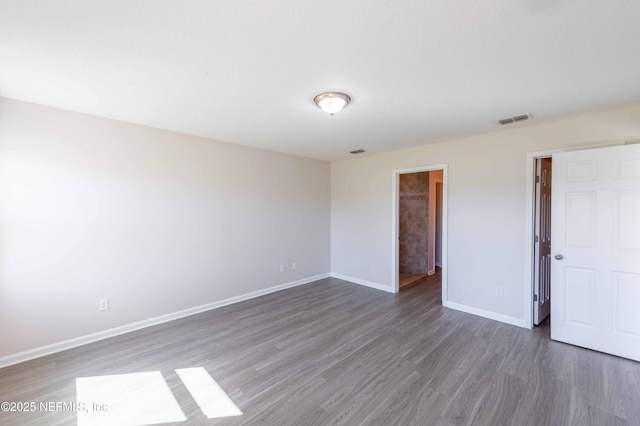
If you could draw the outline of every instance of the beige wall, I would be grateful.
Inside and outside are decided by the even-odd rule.
[[[330,163],[266,151],[0,98],[0,357],[197,306],[330,272]],[[98,313],[98,299],[109,297],[111,310]],[[279,273],[281,263],[287,263],[287,272]],[[295,260],[298,270],[290,270]]]
[[[462,307],[491,314],[498,318],[515,323],[524,323],[524,295],[527,284],[525,278],[526,247],[525,174],[527,152],[585,146],[610,141],[639,139],[640,135],[640,106],[570,118],[555,122],[519,128],[344,161],[332,162],[331,252],[332,272],[392,290],[392,170],[448,163],[448,300]],[[505,294],[501,298],[495,294],[499,285]]]

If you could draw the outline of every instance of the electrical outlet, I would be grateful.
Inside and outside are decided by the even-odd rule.
[[[285,266],[286,265],[282,264],[280,265],[280,269],[279,269],[281,273],[284,272],[285,272]]]
[[[503,288],[499,286],[500,287],[496,287],[496,295],[502,297],[503,295]]]
[[[297,262],[292,262],[292,270],[296,270],[297,268]]]
[[[98,310],[101,311],[105,311],[109,309],[109,299],[107,298],[103,299],[100,299],[98,303]]]

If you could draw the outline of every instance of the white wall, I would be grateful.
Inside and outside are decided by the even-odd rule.
[[[571,118],[555,122],[519,128],[344,161],[332,162],[331,261],[332,273],[392,289],[392,170],[448,163],[448,301],[473,311],[484,311],[499,319],[516,324],[524,323],[524,288],[531,285],[525,281],[526,185],[526,153],[582,146],[610,141],[639,139],[640,135],[640,106]],[[496,297],[497,286],[503,287],[504,296]]]
[[[0,359],[19,352],[197,306],[330,272],[330,163],[276,153],[0,98]],[[96,309],[99,298],[110,298],[111,310],[101,313]],[[287,272],[279,273],[279,264],[287,262]],[[289,268],[294,260],[299,266],[295,272]]]

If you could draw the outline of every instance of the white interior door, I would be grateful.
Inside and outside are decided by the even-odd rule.
[[[535,210],[536,214],[535,221],[535,243],[534,241],[535,263],[534,267],[535,275],[534,310],[534,324],[539,325],[550,313],[550,290],[551,240],[551,226],[552,162],[550,158],[541,158],[536,161],[536,189]]]
[[[621,146],[563,153],[553,155],[552,230],[551,338],[560,341],[640,361],[640,145]]]

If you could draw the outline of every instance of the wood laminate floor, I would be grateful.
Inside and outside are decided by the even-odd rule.
[[[441,270],[440,266],[435,268],[435,273],[430,276],[427,274],[422,274],[411,276],[399,274],[399,290],[402,291],[406,290],[408,287],[421,284],[426,284],[430,286],[441,286]]]
[[[439,283],[425,282],[394,295],[334,279],[328,279],[95,343],[0,370],[0,401],[76,402],[76,378],[158,371],[187,419],[182,425],[472,425],[640,425],[640,363],[550,341],[548,323],[531,331],[441,307]],[[204,367],[244,414],[222,419],[207,419],[190,396],[175,369]],[[0,425],[73,425],[78,421],[75,411],[38,411],[27,413],[0,412]]]
[[[406,287],[415,284],[419,281],[423,279],[428,277],[428,275],[426,274],[421,274],[412,276],[401,274],[399,274],[399,289],[402,290]]]

